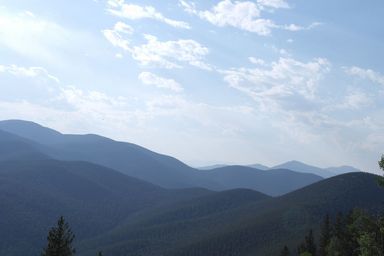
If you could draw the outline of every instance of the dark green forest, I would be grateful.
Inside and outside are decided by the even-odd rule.
[[[363,210],[357,208],[346,214],[339,212],[332,221],[328,213],[324,218],[321,227],[317,245],[311,228],[300,245],[290,253],[289,248],[285,245],[281,252],[281,256],[295,255],[304,256],[380,256],[384,255],[384,214],[370,214]],[[384,172],[384,156],[382,156],[379,162],[380,167]],[[383,177],[378,177],[378,184],[382,187],[384,187]],[[384,202],[377,202],[381,204]]]
[[[380,214],[373,214],[361,209],[356,208],[345,213],[340,211],[333,215],[327,214],[324,217],[321,224],[314,229],[319,231],[317,236],[311,228],[296,247],[289,248],[286,244],[282,249],[279,255],[284,256],[294,255],[303,256],[377,256],[384,255],[384,216]],[[183,203],[170,217],[164,219],[159,215],[155,221],[162,223],[179,219],[184,225],[189,219],[199,216],[205,216],[210,213],[224,209],[235,207],[247,201],[260,200],[262,201],[269,198],[261,194],[250,197],[243,191],[234,191],[220,195],[220,197],[214,196],[205,197],[194,201],[196,205],[191,205]],[[210,244],[202,242],[188,246],[188,253],[183,253],[183,250],[171,252],[165,255],[201,255],[205,254],[214,255],[248,255],[246,251],[243,249],[245,245],[251,246],[253,233],[249,232],[235,233],[224,241],[218,237],[209,240]],[[47,239],[48,243],[42,254],[44,256],[70,256],[75,255],[75,250],[73,246],[74,235],[71,230],[68,223],[64,221],[63,217],[60,217],[57,223],[57,227],[53,227],[49,232]],[[194,212],[193,209],[198,209],[197,205],[202,205],[205,212],[197,211]],[[379,162],[380,168],[384,169],[384,155]],[[132,250],[140,249],[140,245],[132,243]],[[378,184],[382,187],[382,177],[377,177]],[[151,237],[151,234],[146,234],[147,238],[156,239],[156,237]],[[114,250],[107,246],[108,250],[114,255]],[[146,246],[143,242],[141,250]],[[102,255],[100,250],[97,255]],[[139,253],[131,255],[142,255]],[[152,255],[149,251],[147,255]]]

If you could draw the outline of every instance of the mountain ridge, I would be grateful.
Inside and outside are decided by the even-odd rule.
[[[221,173],[216,170],[203,171],[195,169],[187,165],[175,158],[152,151],[135,144],[117,141],[97,135],[79,135],[63,134],[54,130],[29,121],[15,120],[8,120],[6,121],[0,121],[0,129],[17,135],[32,141],[40,146],[42,153],[54,159],[65,161],[84,161],[107,167],[121,172],[127,175],[158,185],[164,188],[172,188],[176,189],[194,187],[200,187],[219,191],[227,189],[244,188],[252,189],[272,195],[279,195],[309,184],[319,180],[320,178],[305,174],[299,174],[287,170],[277,175],[274,172],[267,174],[263,171],[252,169],[247,170],[243,169],[233,169],[229,172]],[[282,177],[287,177],[287,173],[295,177],[299,177],[300,182],[294,182],[295,186],[284,186],[289,189],[278,190],[281,183],[275,182]],[[227,178],[223,184],[222,176],[243,177],[236,180]],[[275,180],[270,177],[276,176]],[[293,183],[293,178],[290,179]]]

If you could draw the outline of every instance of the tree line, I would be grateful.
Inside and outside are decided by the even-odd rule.
[[[320,231],[318,242],[315,241],[313,230],[309,231],[297,248],[292,251],[286,246],[284,246],[279,256],[292,256],[296,255],[303,256],[384,256],[384,215],[373,215],[358,209],[356,209],[346,214],[338,213],[332,220],[328,214],[324,218]],[[73,243],[75,237],[68,223],[64,219],[62,215],[57,222],[57,226],[50,228],[47,238],[47,244],[40,256],[74,256],[76,252]],[[379,162],[379,166],[384,172],[384,154]],[[378,181],[379,185],[384,187],[384,178],[380,177]],[[98,256],[103,256],[102,252],[98,252]]]
[[[42,253],[41,256],[75,256],[76,250],[73,245],[73,243],[75,236],[70,227],[68,223],[65,221],[62,215],[57,222],[57,226],[50,228],[47,238],[47,244]],[[103,256],[102,252],[98,252],[97,256]]]
[[[373,215],[358,209],[356,209],[344,215],[340,211],[332,221],[328,213],[324,218],[321,228],[318,243],[315,242],[313,231],[310,230],[296,250],[291,251],[287,246],[283,246],[280,256],[291,256],[295,255],[304,256],[384,256],[384,215]],[[379,168],[384,171],[384,154],[379,161]],[[377,180],[379,185],[384,187],[384,178],[382,176]]]

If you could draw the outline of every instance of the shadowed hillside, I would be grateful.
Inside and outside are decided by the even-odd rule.
[[[384,209],[383,199],[384,195],[384,190],[377,186],[377,176],[364,173],[352,173],[338,176],[322,181],[299,190],[277,198],[254,197],[253,192],[245,190],[241,191],[223,192],[186,203],[177,204],[172,208],[163,209],[156,214],[152,213],[130,221],[125,227],[121,226],[98,239],[83,244],[85,250],[105,241],[109,241],[103,245],[114,255],[151,255],[156,254],[169,255],[277,255],[285,243],[294,248],[302,240],[302,235],[310,228],[317,230],[323,216],[327,213],[334,214],[338,211],[348,211],[357,207],[373,212],[377,212]],[[215,197],[219,205],[223,204],[228,206],[214,209],[209,206],[214,204]],[[222,193],[235,194],[224,204],[221,200],[226,196]],[[242,200],[235,196],[241,194]],[[243,199],[248,198],[253,200]]]

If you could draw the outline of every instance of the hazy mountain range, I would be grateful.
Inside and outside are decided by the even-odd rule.
[[[203,171],[188,166],[174,158],[156,153],[133,144],[115,141],[96,135],[65,135],[34,123],[22,121],[2,121],[0,128],[0,255],[38,255],[44,245],[47,232],[61,214],[65,216],[76,235],[76,246],[80,256],[94,255],[101,249],[105,255],[123,256],[178,255],[204,256],[209,255],[275,255],[285,243],[294,247],[302,238],[301,234],[309,228],[317,229],[322,216],[327,212],[333,214],[339,211],[347,211],[354,207],[360,207],[373,212],[382,211],[384,207],[378,203],[384,196],[384,190],[376,185],[377,176],[360,172],[341,175],[326,179],[311,173],[302,173],[303,169],[292,171],[288,167],[304,167],[301,163],[296,162],[264,170],[246,166],[225,166]],[[341,169],[326,169],[331,173]]]
[[[265,165],[261,164],[257,164],[245,165],[247,167],[256,168],[254,169],[262,170],[267,171],[265,170],[284,169],[288,169],[296,172],[305,173],[310,173],[326,178],[338,175],[345,173],[354,172],[361,172],[361,170],[351,166],[341,166],[335,167],[321,168],[303,163],[299,161],[293,160],[294,161],[289,161],[275,166],[269,167]],[[203,170],[210,170],[230,166],[223,164],[217,164],[215,165],[198,167],[198,169]]]
[[[228,189],[243,188],[253,189],[271,195],[280,195],[310,184],[323,179],[318,175],[281,167],[266,172],[251,167],[237,166],[228,166],[224,168],[216,168],[206,172],[191,167],[172,157],[160,154],[131,143],[120,142],[96,135],[74,135],[62,134],[56,131],[31,122],[16,120],[0,121],[0,130],[16,135],[36,154],[42,154],[53,159],[68,161],[85,161],[111,168],[133,177],[167,188],[179,188],[200,187],[212,190],[219,191]]]

